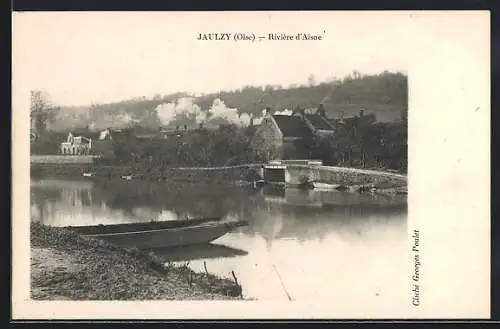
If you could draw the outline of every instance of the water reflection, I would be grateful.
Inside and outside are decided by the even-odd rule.
[[[160,248],[154,249],[154,253],[158,256],[163,258],[166,261],[172,261],[176,262],[183,261],[188,261],[204,259],[224,258],[240,256],[244,256],[249,253],[245,250],[233,248],[219,244],[213,243],[201,246],[196,245],[171,248]]]
[[[333,305],[343,299],[355,303],[368,302],[377,295],[377,302],[389,303],[395,307],[406,304],[406,197],[348,193],[335,191],[330,192],[306,191],[295,189],[266,188],[259,190],[247,188],[193,184],[166,184],[143,182],[84,180],[78,181],[47,180],[33,180],[31,186],[31,218],[54,226],[107,224],[159,220],[174,220],[187,217],[208,217],[217,216],[247,220],[250,225],[222,237],[209,246],[154,251],[164,258],[177,261],[191,260],[190,266],[195,270],[204,271],[204,260],[210,272],[225,276],[234,271],[243,285],[245,296],[275,300],[288,300],[277,275],[276,269],[294,299],[309,299],[328,298]]]

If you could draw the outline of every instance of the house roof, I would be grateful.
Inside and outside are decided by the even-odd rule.
[[[302,119],[302,118],[296,116],[282,115],[273,115],[273,117],[284,137],[308,137],[312,134],[310,130]]]
[[[318,114],[305,114],[305,118],[309,121],[314,128],[320,130],[333,130],[333,128],[328,121]]]
[[[161,136],[160,131],[139,126],[135,126],[133,127],[129,127],[120,129],[116,129],[110,130],[110,135],[111,133],[112,138],[120,138],[118,139],[127,138],[153,138]]]
[[[99,139],[100,132],[95,132],[85,128],[75,128],[70,131],[70,133],[75,137],[77,137],[82,136],[90,139],[95,140]]]
[[[108,134],[109,134],[111,133],[107,130],[104,130],[100,132],[99,135],[98,139],[100,140],[104,140]]]
[[[329,118],[328,120],[331,125],[335,125],[339,123],[345,124],[350,123],[352,124],[361,120],[365,122],[372,122],[376,121],[376,115],[373,113],[369,113],[361,117],[356,115],[346,116],[335,118]]]

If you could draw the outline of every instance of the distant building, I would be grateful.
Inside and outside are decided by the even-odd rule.
[[[207,130],[208,129],[216,129],[212,126],[209,127],[211,128],[206,127],[203,122],[197,124],[197,126],[192,125],[192,124],[188,126],[187,124],[183,125],[182,128],[178,126],[174,128],[170,127],[161,127],[160,130],[160,138],[167,139],[177,138],[181,138],[194,132],[202,132]],[[219,128],[221,128],[220,125]]]
[[[313,140],[315,136],[322,136],[334,134],[335,129],[326,118],[322,112],[312,110],[295,110],[292,115],[275,115],[270,111],[266,111],[259,127],[256,129],[253,142],[255,148],[259,148],[266,159],[267,160],[290,159],[307,159],[310,155]]]
[[[366,114],[364,109],[359,110],[358,115],[345,115],[341,111],[338,116],[334,118],[329,118],[328,120],[331,126],[337,127],[340,125],[346,126],[347,125],[354,125],[361,122],[370,124],[376,121],[376,116],[374,113],[370,113]]]
[[[75,136],[70,131],[67,137],[66,142],[62,142],[60,145],[60,153],[64,155],[89,155],[91,151],[92,145],[92,140],[84,136]]]
[[[99,155],[105,158],[113,158],[115,154],[114,152],[113,137],[111,129],[106,129],[101,131],[95,140],[92,140],[92,146],[91,153],[94,155]]]
[[[87,130],[78,136],[77,135],[77,131],[69,132],[66,141],[60,144],[60,153],[64,155],[96,155],[107,156],[114,155],[111,132],[109,129],[107,129],[97,133],[93,133]]]
[[[319,136],[325,136],[332,135],[335,131],[334,125],[329,122],[324,111],[321,111],[321,108],[317,110],[315,109],[309,109],[305,110],[303,116],[300,112],[294,115],[301,115],[303,118],[306,124],[313,134]]]

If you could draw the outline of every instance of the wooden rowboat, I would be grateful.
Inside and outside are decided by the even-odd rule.
[[[107,225],[92,226],[80,227],[70,227],[68,228],[84,236],[106,240],[108,242],[125,247],[135,247],[139,249],[149,249],[173,247],[208,243],[239,227],[248,225],[248,221],[221,221],[220,219],[208,218],[159,222]]]
[[[336,190],[339,186],[339,184],[331,184],[319,182],[313,182],[313,188],[316,190],[327,190],[325,191]]]

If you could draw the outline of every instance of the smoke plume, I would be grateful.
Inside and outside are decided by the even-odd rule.
[[[227,107],[223,101],[219,99],[215,99],[211,107],[208,112],[209,112],[209,120],[213,120],[217,118],[222,119],[230,123],[235,124],[239,126],[248,126],[250,122],[250,116],[246,113],[239,114],[237,109]]]
[[[204,123],[203,124],[209,127],[211,126],[215,127],[221,124],[234,124],[242,127],[249,126],[252,117],[246,113],[239,113],[238,109],[229,107],[220,99],[215,99],[208,111],[202,111],[200,107],[194,103],[194,98],[185,97],[179,99],[175,102],[160,104],[155,110],[163,126],[178,126]]]
[[[194,104],[194,98],[185,97],[179,99],[175,102],[165,103],[158,105],[155,110],[162,125],[166,126],[181,122],[182,121],[190,120],[196,123],[200,123],[206,120],[206,114],[202,112],[200,107],[196,104]]]
[[[140,120],[134,119],[130,114],[121,112],[117,114],[105,114],[104,116],[100,116],[91,121],[88,127],[92,130],[100,130],[108,128],[120,129],[127,128],[135,124],[140,122]]]

